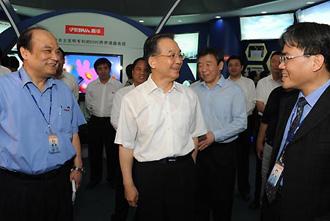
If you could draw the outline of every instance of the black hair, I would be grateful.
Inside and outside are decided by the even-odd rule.
[[[153,56],[151,55],[157,55],[155,54],[159,53],[158,44],[159,40],[166,38],[174,40],[174,35],[170,33],[163,33],[159,34],[156,34],[149,37],[147,39],[144,44],[144,57],[149,69],[151,69],[151,68],[148,63],[149,57]]]
[[[145,61],[144,57],[140,57],[140,58],[135,59],[132,65],[132,68],[133,70],[139,61],[144,61],[145,63]]]
[[[218,52],[215,49],[211,48],[207,48],[199,52],[197,56],[197,60],[201,57],[208,55],[212,55],[216,58],[217,64],[221,64],[219,63],[225,61],[223,60],[223,56]]]
[[[31,51],[32,47],[32,37],[33,31],[37,30],[41,30],[49,32],[46,28],[38,26],[34,27],[32,27],[28,28],[21,33],[17,41],[17,49],[19,58],[23,61],[25,61],[24,60],[20,52],[20,48],[22,47],[30,51]]]
[[[111,69],[112,64],[111,63],[108,59],[104,58],[101,58],[97,59],[94,63],[94,68],[96,72],[98,66],[104,64],[105,64],[109,67],[110,71]]]
[[[240,63],[242,67],[243,65],[242,60],[240,56],[233,55],[229,57],[227,61],[227,63],[228,65],[230,61],[233,60],[239,60]]]
[[[272,53],[270,57],[271,58],[272,58],[276,55],[281,56],[282,54],[282,52],[278,51],[276,51]]]
[[[280,44],[283,48],[285,44],[291,46],[296,47],[304,51],[304,55],[316,55],[320,54],[323,55],[326,69],[330,72],[330,26],[325,24],[321,24],[310,22],[302,22],[304,23],[299,23],[289,26],[287,29],[282,35],[280,39]]]
[[[125,70],[126,72],[127,77],[128,79],[132,79],[132,70],[133,64],[128,64],[130,65],[127,65]]]

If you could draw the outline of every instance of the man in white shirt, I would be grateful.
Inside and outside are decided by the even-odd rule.
[[[246,100],[246,108],[248,120],[247,129],[239,134],[237,149],[236,153],[237,167],[237,183],[239,192],[243,200],[248,201],[249,199],[250,188],[249,179],[249,162],[250,142],[250,138],[252,135],[253,112],[256,102],[256,91],[254,82],[250,79],[242,76],[243,66],[241,58],[237,56],[231,56],[227,61],[229,76],[228,80],[234,82],[240,86],[244,93]]]
[[[132,66],[131,78],[133,83],[132,85],[126,86],[117,91],[114,97],[113,101],[113,105],[111,115],[111,123],[114,128],[117,129],[120,110],[122,99],[125,95],[139,85],[146,81],[148,77],[147,66],[145,59],[141,57],[136,59],[133,63]],[[121,173],[120,169],[120,165],[118,165],[116,167],[117,174],[116,172],[115,193],[115,206],[114,213],[111,217],[111,221],[126,221],[128,212],[128,204],[125,198],[124,190]],[[117,151],[116,155],[117,159],[119,157]],[[119,160],[118,163],[119,164]]]
[[[204,122],[197,96],[191,89],[175,82],[179,76],[179,72],[183,62],[183,57],[177,44],[173,39],[173,35],[167,34],[156,34],[147,39],[144,46],[144,55],[151,70],[151,74],[147,81],[125,95],[122,101],[117,133],[115,142],[120,145],[119,154],[126,199],[131,206],[137,207],[136,216],[137,220],[152,221],[165,219],[169,221],[180,220],[194,220],[195,186],[195,158],[198,151],[194,151],[197,144],[197,137],[206,133]]]
[[[281,70],[279,69],[280,59],[281,52],[275,52],[271,55],[270,64],[270,70],[271,74],[259,80],[257,84],[256,91],[257,94],[256,105],[258,112],[258,118],[257,122],[259,123],[266,104],[269,96],[273,89],[277,88],[277,87],[281,86]],[[261,173],[262,161],[258,157],[256,153],[256,168],[255,185],[255,189],[254,200],[250,206],[252,208],[258,208],[260,203],[261,181]],[[259,129],[259,124],[255,126]]]
[[[102,180],[103,150],[103,145],[105,147],[107,162],[107,180],[112,186],[115,175],[116,155],[115,145],[114,145],[115,131],[110,122],[110,118],[112,107],[112,103],[114,95],[122,86],[120,82],[110,77],[111,64],[110,61],[105,58],[98,58],[94,64],[94,68],[99,78],[87,85],[85,103],[86,101],[86,107],[89,112],[91,117],[88,123],[89,139],[88,155],[90,162],[90,181],[87,188],[93,188]]]
[[[63,81],[71,90],[77,101],[79,97],[79,87],[74,76],[71,74],[63,70],[63,68],[65,61],[65,53],[62,48],[59,48],[60,53],[58,69],[57,68],[56,78]]]

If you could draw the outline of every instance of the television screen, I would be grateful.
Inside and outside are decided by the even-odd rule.
[[[241,40],[251,40],[272,39],[276,39],[280,38],[281,34],[286,30],[286,28],[294,23],[294,17],[293,13],[286,13],[288,14],[265,15],[260,16],[242,17],[240,19],[241,36]]]
[[[1,33],[7,29],[7,28],[11,27],[10,23],[8,21],[0,20],[0,33]]]
[[[330,25],[330,15],[329,17],[330,11],[330,1],[328,1],[323,3],[322,3],[312,7],[297,11],[297,16],[298,22],[313,22],[326,24]]]
[[[87,85],[98,77],[95,71],[93,66],[95,61],[99,58],[103,57],[108,59],[112,64],[111,71],[110,70],[111,77],[121,81],[122,67],[122,55],[115,55],[89,54],[67,53],[65,59],[64,70],[74,75],[76,79],[79,86],[80,93],[85,93]]]
[[[195,59],[197,58],[198,48],[199,33],[187,33],[183,34],[176,34],[174,35],[174,39],[178,44],[180,48],[182,53],[184,53],[185,57],[189,59]]]

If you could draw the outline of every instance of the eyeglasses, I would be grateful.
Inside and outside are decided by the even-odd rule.
[[[174,60],[177,56],[180,60],[184,60],[185,59],[185,55],[182,53],[177,54],[173,53],[172,53],[168,55],[161,55],[163,54],[155,55],[153,56],[158,56],[167,57],[171,59],[172,60]]]
[[[312,55],[301,55],[293,56],[285,55],[281,55],[280,58],[280,63],[284,62],[282,63],[287,64],[290,60],[301,57],[309,57]]]

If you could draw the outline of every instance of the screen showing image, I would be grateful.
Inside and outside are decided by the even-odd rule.
[[[1,33],[7,29],[7,28],[11,27],[10,23],[6,21],[0,20],[0,33]]]
[[[321,4],[302,10],[297,11],[297,18],[299,22],[313,22],[326,24],[330,25],[330,1],[328,1]]]
[[[81,93],[85,93],[87,85],[92,81],[98,78],[93,66],[96,60],[103,57],[108,59],[112,65],[110,73],[111,77],[121,81],[122,65],[122,55],[111,55],[91,54],[87,54],[67,53],[65,57],[65,63],[63,67],[65,71],[74,75],[76,79],[79,86],[79,90]]]
[[[184,34],[175,34],[174,39],[178,44],[180,48],[182,53],[184,53],[185,57],[189,59],[195,59],[197,58],[198,48],[199,33],[186,33]]]
[[[286,30],[286,28],[294,23],[294,17],[292,13],[288,13],[289,14],[266,15],[261,16],[241,17],[240,20],[241,36],[241,40],[250,40],[271,39],[276,39],[280,38],[281,34]]]

